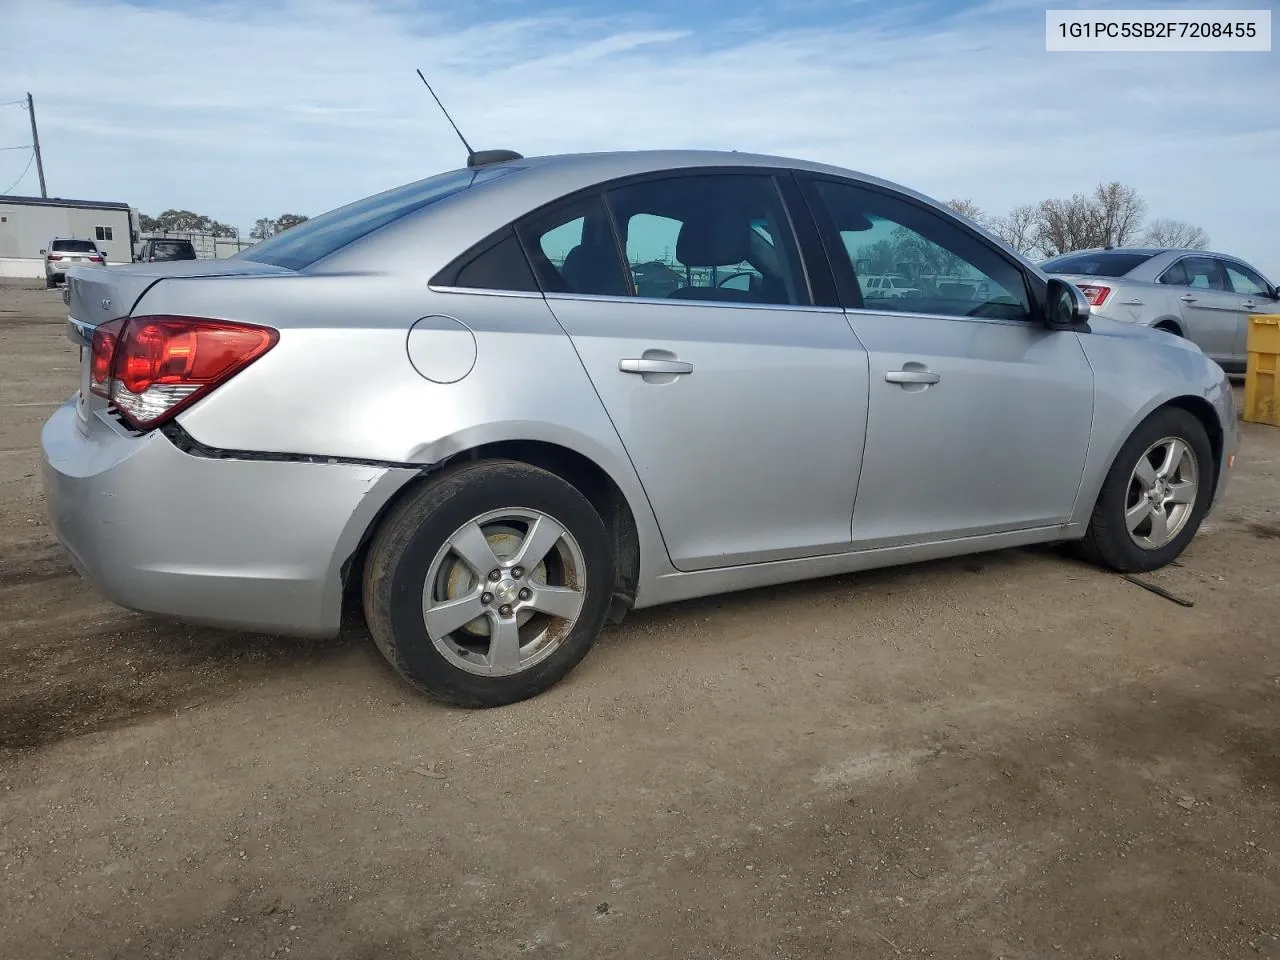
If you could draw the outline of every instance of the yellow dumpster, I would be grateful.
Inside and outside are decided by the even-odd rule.
[[[1247,421],[1280,426],[1280,318],[1280,314],[1250,315],[1247,345],[1248,352],[1243,419]]]

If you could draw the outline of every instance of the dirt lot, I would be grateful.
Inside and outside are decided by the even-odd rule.
[[[45,526],[36,450],[41,422],[74,387],[74,351],[63,337],[58,293],[0,287],[0,730],[0,957],[771,957],[1280,957],[1280,607],[1276,591],[1280,544],[1280,430],[1249,425],[1230,495],[1178,565],[1151,578],[1196,604],[1187,609],[1047,550],[1016,551],[755,592],[640,613],[609,633],[570,679],[542,698],[497,712],[457,712],[416,700],[385,667],[360,631],[319,644],[195,629],[136,617],[100,600],[63,562]]]

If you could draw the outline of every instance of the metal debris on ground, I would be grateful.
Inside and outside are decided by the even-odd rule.
[[[1176,595],[1155,584],[1143,580],[1129,574],[1122,574],[1123,579],[1166,599],[1185,607],[1194,607],[1194,601]]]

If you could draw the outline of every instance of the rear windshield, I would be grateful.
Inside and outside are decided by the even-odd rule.
[[[97,248],[92,241],[84,240],[56,240],[52,242],[50,249],[56,252],[91,253],[97,252]]]
[[[151,252],[152,256],[156,261],[186,259],[195,259],[194,248],[190,241],[154,241]]]
[[[238,258],[277,265],[296,270],[310,265],[354,241],[398,219],[478,183],[490,181],[513,171],[509,166],[474,169],[463,169],[441,174],[355,202],[308,220],[234,255]]]
[[[1040,268],[1047,273],[1083,275],[1105,277],[1122,277],[1152,257],[1152,253],[1110,252],[1094,252],[1092,253],[1070,254],[1053,258],[1040,264]]]

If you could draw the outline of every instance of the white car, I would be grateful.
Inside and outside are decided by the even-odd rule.
[[[910,285],[905,279],[898,277],[873,275],[864,278],[864,296],[868,299],[895,299],[919,295],[919,289]]]

